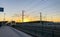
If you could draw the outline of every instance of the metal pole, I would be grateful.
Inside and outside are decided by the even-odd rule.
[[[42,13],[40,11],[40,21],[42,21]]]
[[[54,37],[54,34],[55,26],[56,25],[52,24],[52,37]],[[53,17],[51,17],[51,22],[53,22]]]
[[[24,10],[22,10],[22,22],[24,22]]]
[[[3,19],[5,22],[5,17],[6,13],[4,13],[4,19]]]
[[[6,24],[4,23],[5,21],[5,17],[6,13],[4,13],[3,21],[2,24]]]
[[[40,22],[42,30],[42,33],[41,33],[43,36],[43,29],[42,18],[42,13],[40,11]]]

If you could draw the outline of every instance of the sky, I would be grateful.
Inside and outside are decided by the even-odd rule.
[[[22,11],[23,9],[24,11],[24,13],[25,17],[24,15],[25,20],[29,20],[33,21],[38,20],[40,19],[40,15],[39,17],[41,11],[43,20],[54,21],[60,22],[59,18],[60,20],[60,0],[0,0],[0,7],[3,7],[4,8],[4,12],[0,12],[0,18],[1,16],[0,20],[3,20],[4,18],[4,13],[6,13],[5,17],[5,21],[6,20],[12,21],[11,20],[21,21]]]

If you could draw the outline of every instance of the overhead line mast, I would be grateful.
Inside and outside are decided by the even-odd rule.
[[[22,10],[22,22],[24,22],[24,10]]]
[[[42,21],[42,13],[40,11],[40,21]]]

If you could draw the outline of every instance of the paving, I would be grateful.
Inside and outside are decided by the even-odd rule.
[[[29,35],[21,31],[20,31],[8,26],[3,26],[1,27],[0,28],[0,37],[33,37]]]

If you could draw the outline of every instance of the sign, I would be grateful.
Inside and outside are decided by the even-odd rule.
[[[0,7],[0,12],[4,12],[4,8]]]

